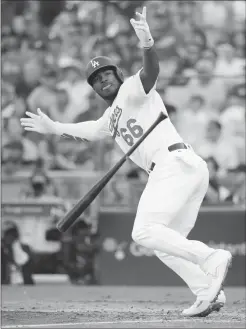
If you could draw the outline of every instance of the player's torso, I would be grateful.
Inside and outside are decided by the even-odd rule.
[[[111,135],[123,151],[126,154],[132,146],[136,143],[156,119],[161,111],[166,112],[165,107],[158,93],[154,92],[151,97],[142,102],[137,104],[132,102],[126,89],[121,88],[111,107],[108,110],[108,127]],[[130,158],[138,165],[146,170],[154,155],[160,148],[165,146],[165,144],[172,143],[169,138],[173,139],[173,135],[177,134],[169,119],[167,119],[156,127],[140,146],[136,149]]]

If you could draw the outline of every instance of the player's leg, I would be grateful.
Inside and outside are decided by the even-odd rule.
[[[213,301],[219,292],[230,261],[229,253],[221,251],[217,252],[203,243],[198,241],[191,241],[175,230],[170,228],[170,224],[187,202],[189,202],[197,189],[204,181],[204,176],[208,181],[208,171],[204,161],[198,161],[195,166],[189,163],[185,163],[178,161],[170,161],[166,166],[162,164],[154,174],[150,178],[146,188],[141,197],[133,229],[132,236],[137,243],[146,247],[166,254],[184,259],[198,265],[209,273],[214,274],[219,265],[219,275],[217,275],[209,289],[208,301]]]
[[[140,211],[137,215],[132,234],[132,237],[135,242],[145,247],[153,250],[157,250],[172,256],[179,257],[195,264],[202,266],[207,258],[213,254],[214,250],[203,243],[198,241],[193,241],[189,240],[178,232],[165,225],[165,223],[161,223],[161,219],[163,218],[163,213],[141,213]],[[165,217],[170,223],[170,218],[166,214]]]
[[[207,293],[210,283],[209,277],[202,271],[201,267],[195,264],[183,259],[176,257],[167,255],[167,254],[157,251],[155,251],[156,256],[167,266],[171,269],[184,280],[184,281],[195,295],[198,301],[206,298]],[[182,208],[180,212],[176,217],[170,224],[171,228],[180,232],[183,236],[188,236],[194,225],[197,217],[200,206],[206,192],[206,186],[205,184],[195,193],[195,197],[186,205]],[[223,291],[222,290],[217,300],[209,311],[217,311],[224,306],[226,299]],[[196,309],[197,301],[191,307],[183,311],[183,315],[193,315],[200,311]]]
[[[206,165],[201,161],[198,168],[188,167],[174,160],[170,165],[165,167],[166,171],[161,168],[153,172],[150,177],[146,187],[140,199],[137,213],[133,228],[132,237],[136,242],[148,248],[173,256],[181,258],[201,266],[204,262],[215,250],[210,248],[201,242],[189,240],[179,232],[171,228],[171,223],[180,212],[184,205],[188,203],[199,186],[204,183],[204,176],[208,181],[208,173]]]
[[[201,296],[206,293],[206,291],[209,285],[209,279],[206,274],[202,271],[201,267],[191,262],[181,258],[168,255],[165,253],[159,251],[155,251],[156,256],[164,263],[180,276],[184,280],[191,290],[197,297]],[[169,227],[173,229],[181,234],[186,238],[190,232],[195,224],[200,207],[207,190],[207,178],[205,175],[204,179],[197,190],[194,191],[194,195],[190,198],[192,199],[184,205],[174,219],[170,222]]]
[[[174,271],[177,275],[183,279],[183,280],[188,286],[192,292],[196,295],[196,299],[195,303],[188,308],[183,310],[182,314],[186,316],[206,316],[214,311],[218,311],[224,306],[226,301],[226,297],[222,289],[216,301],[207,307],[206,306],[207,291],[209,287],[209,280],[207,276],[201,269],[199,266],[183,259],[177,257],[171,256],[161,252],[155,251],[156,256],[167,266]],[[199,303],[202,301],[205,300],[205,307]],[[196,307],[200,305],[201,308]]]

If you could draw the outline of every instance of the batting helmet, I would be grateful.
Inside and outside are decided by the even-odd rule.
[[[99,56],[94,58],[87,64],[86,71],[87,82],[91,85],[92,85],[92,81],[94,77],[98,71],[104,68],[109,68],[114,70],[118,79],[122,82],[124,81],[124,77],[122,72],[118,67],[117,65],[113,63],[113,62],[110,58],[102,56]]]

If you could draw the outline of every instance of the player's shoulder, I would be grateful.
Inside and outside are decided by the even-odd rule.
[[[125,77],[124,81],[120,89],[121,92],[123,92],[127,91],[129,93],[134,90],[134,86],[136,85],[137,81],[139,78],[139,73],[140,71],[137,72],[131,75]]]
[[[126,78],[124,83],[129,84],[133,82],[135,80],[140,78],[140,73],[142,69],[139,70],[135,73],[128,76]]]

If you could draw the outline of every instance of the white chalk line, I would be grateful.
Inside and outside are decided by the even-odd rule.
[[[47,324],[27,325],[18,325],[2,326],[2,329],[6,329],[25,328],[33,328],[37,327],[41,328],[52,327],[76,326],[87,325],[94,325],[113,324],[125,324],[144,323],[160,323],[164,321],[162,320],[152,320],[154,321],[149,320],[145,320],[141,321],[137,320],[127,320],[125,321],[95,321],[91,322],[85,321],[87,322],[82,322],[72,323],[74,322],[66,323]]]
[[[205,323],[211,323],[209,324],[218,323],[222,324],[225,323],[240,323],[244,324],[244,321],[236,320],[225,320],[203,319],[196,319],[187,318],[183,319],[179,319],[161,320],[139,320],[107,321],[79,322],[75,323],[71,322],[67,323],[56,323],[48,324],[16,325],[7,325],[0,327],[3,329],[8,329],[29,328],[40,328],[61,327],[71,326],[92,325],[96,325],[117,324],[130,324],[139,323],[137,324],[146,323],[160,323],[187,322],[196,322],[200,320]]]

